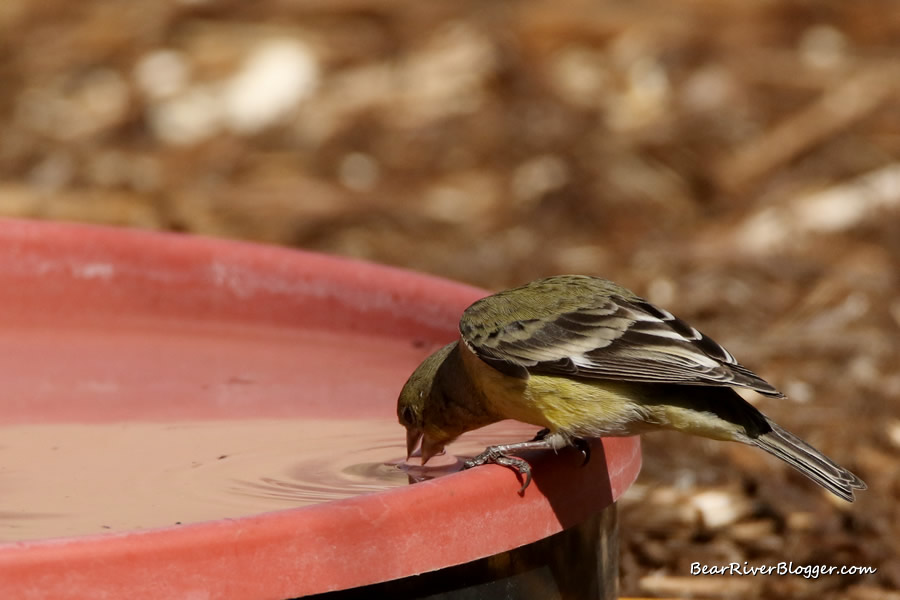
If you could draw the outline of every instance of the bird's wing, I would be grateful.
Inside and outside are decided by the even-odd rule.
[[[496,318],[504,310],[492,311],[489,297],[467,309],[460,322],[461,337],[468,348],[487,363],[507,374],[523,377],[533,373],[626,381],[745,387],[769,396],[784,397],[773,386],[742,365],[722,346],[670,313],[638,297],[610,294],[594,296],[591,301],[563,307],[557,310],[535,312],[527,318]],[[486,328],[484,318],[479,318],[486,310],[494,317]]]

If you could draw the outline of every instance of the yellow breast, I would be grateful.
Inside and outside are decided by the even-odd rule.
[[[461,353],[466,373],[491,410],[501,418],[517,420],[555,431],[563,431],[577,436],[630,435],[646,430],[646,411],[636,397],[636,385],[620,382],[578,380],[557,376],[533,375],[525,379],[505,375],[482,361],[461,343]]]

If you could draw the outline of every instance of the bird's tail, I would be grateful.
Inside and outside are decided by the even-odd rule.
[[[752,439],[752,443],[791,465],[806,476],[839,497],[851,503],[854,499],[853,489],[865,490],[867,486],[862,480],[846,469],[835,463],[820,452],[796,436],[780,427],[770,419],[765,418],[771,430]]]

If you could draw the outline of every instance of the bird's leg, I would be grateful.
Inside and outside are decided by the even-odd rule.
[[[584,455],[583,465],[587,463],[590,458],[590,446],[586,441],[580,438],[571,438],[561,433],[551,433],[546,429],[542,429],[532,441],[490,446],[477,456],[465,461],[463,468],[467,469],[486,464],[498,464],[515,470],[524,483],[518,493],[523,494],[526,488],[530,485],[532,478],[531,467],[525,460],[508,454],[529,450],[542,450],[551,449],[555,451],[571,444]]]
[[[571,437],[562,437],[563,442],[553,442],[553,450],[565,445],[569,445],[575,448],[582,454],[583,458],[582,466],[586,466],[590,460],[591,456],[591,448],[589,443],[583,438]],[[551,433],[549,428],[543,428],[537,432],[532,441],[539,441],[544,440]]]
[[[532,440],[533,441],[538,441],[542,440],[547,437],[550,433],[550,429],[546,428],[543,428],[537,432],[535,436]]]

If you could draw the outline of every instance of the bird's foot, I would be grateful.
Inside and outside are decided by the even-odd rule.
[[[510,450],[509,446],[490,446],[477,456],[466,460],[463,466],[464,469],[468,469],[486,464],[496,464],[508,467],[516,471],[519,478],[522,484],[518,494],[523,495],[526,488],[530,485],[532,478],[531,468],[526,460],[516,457],[510,456],[506,453]]]
[[[567,446],[574,446],[583,456],[582,467],[590,461],[591,451],[590,445],[586,440],[579,438],[572,438],[560,433],[551,433],[547,430],[541,430],[532,441],[487,447],[480,455],[465,461],[463,468],[467,469],[486,464],[496,464],[508,467],[516,471],[522,484],[519,493],[523,494],[532,481],[532,470],[528,462],[518,457],[510,456],[511,453],[527,450],[551,449],[556,451]]]

